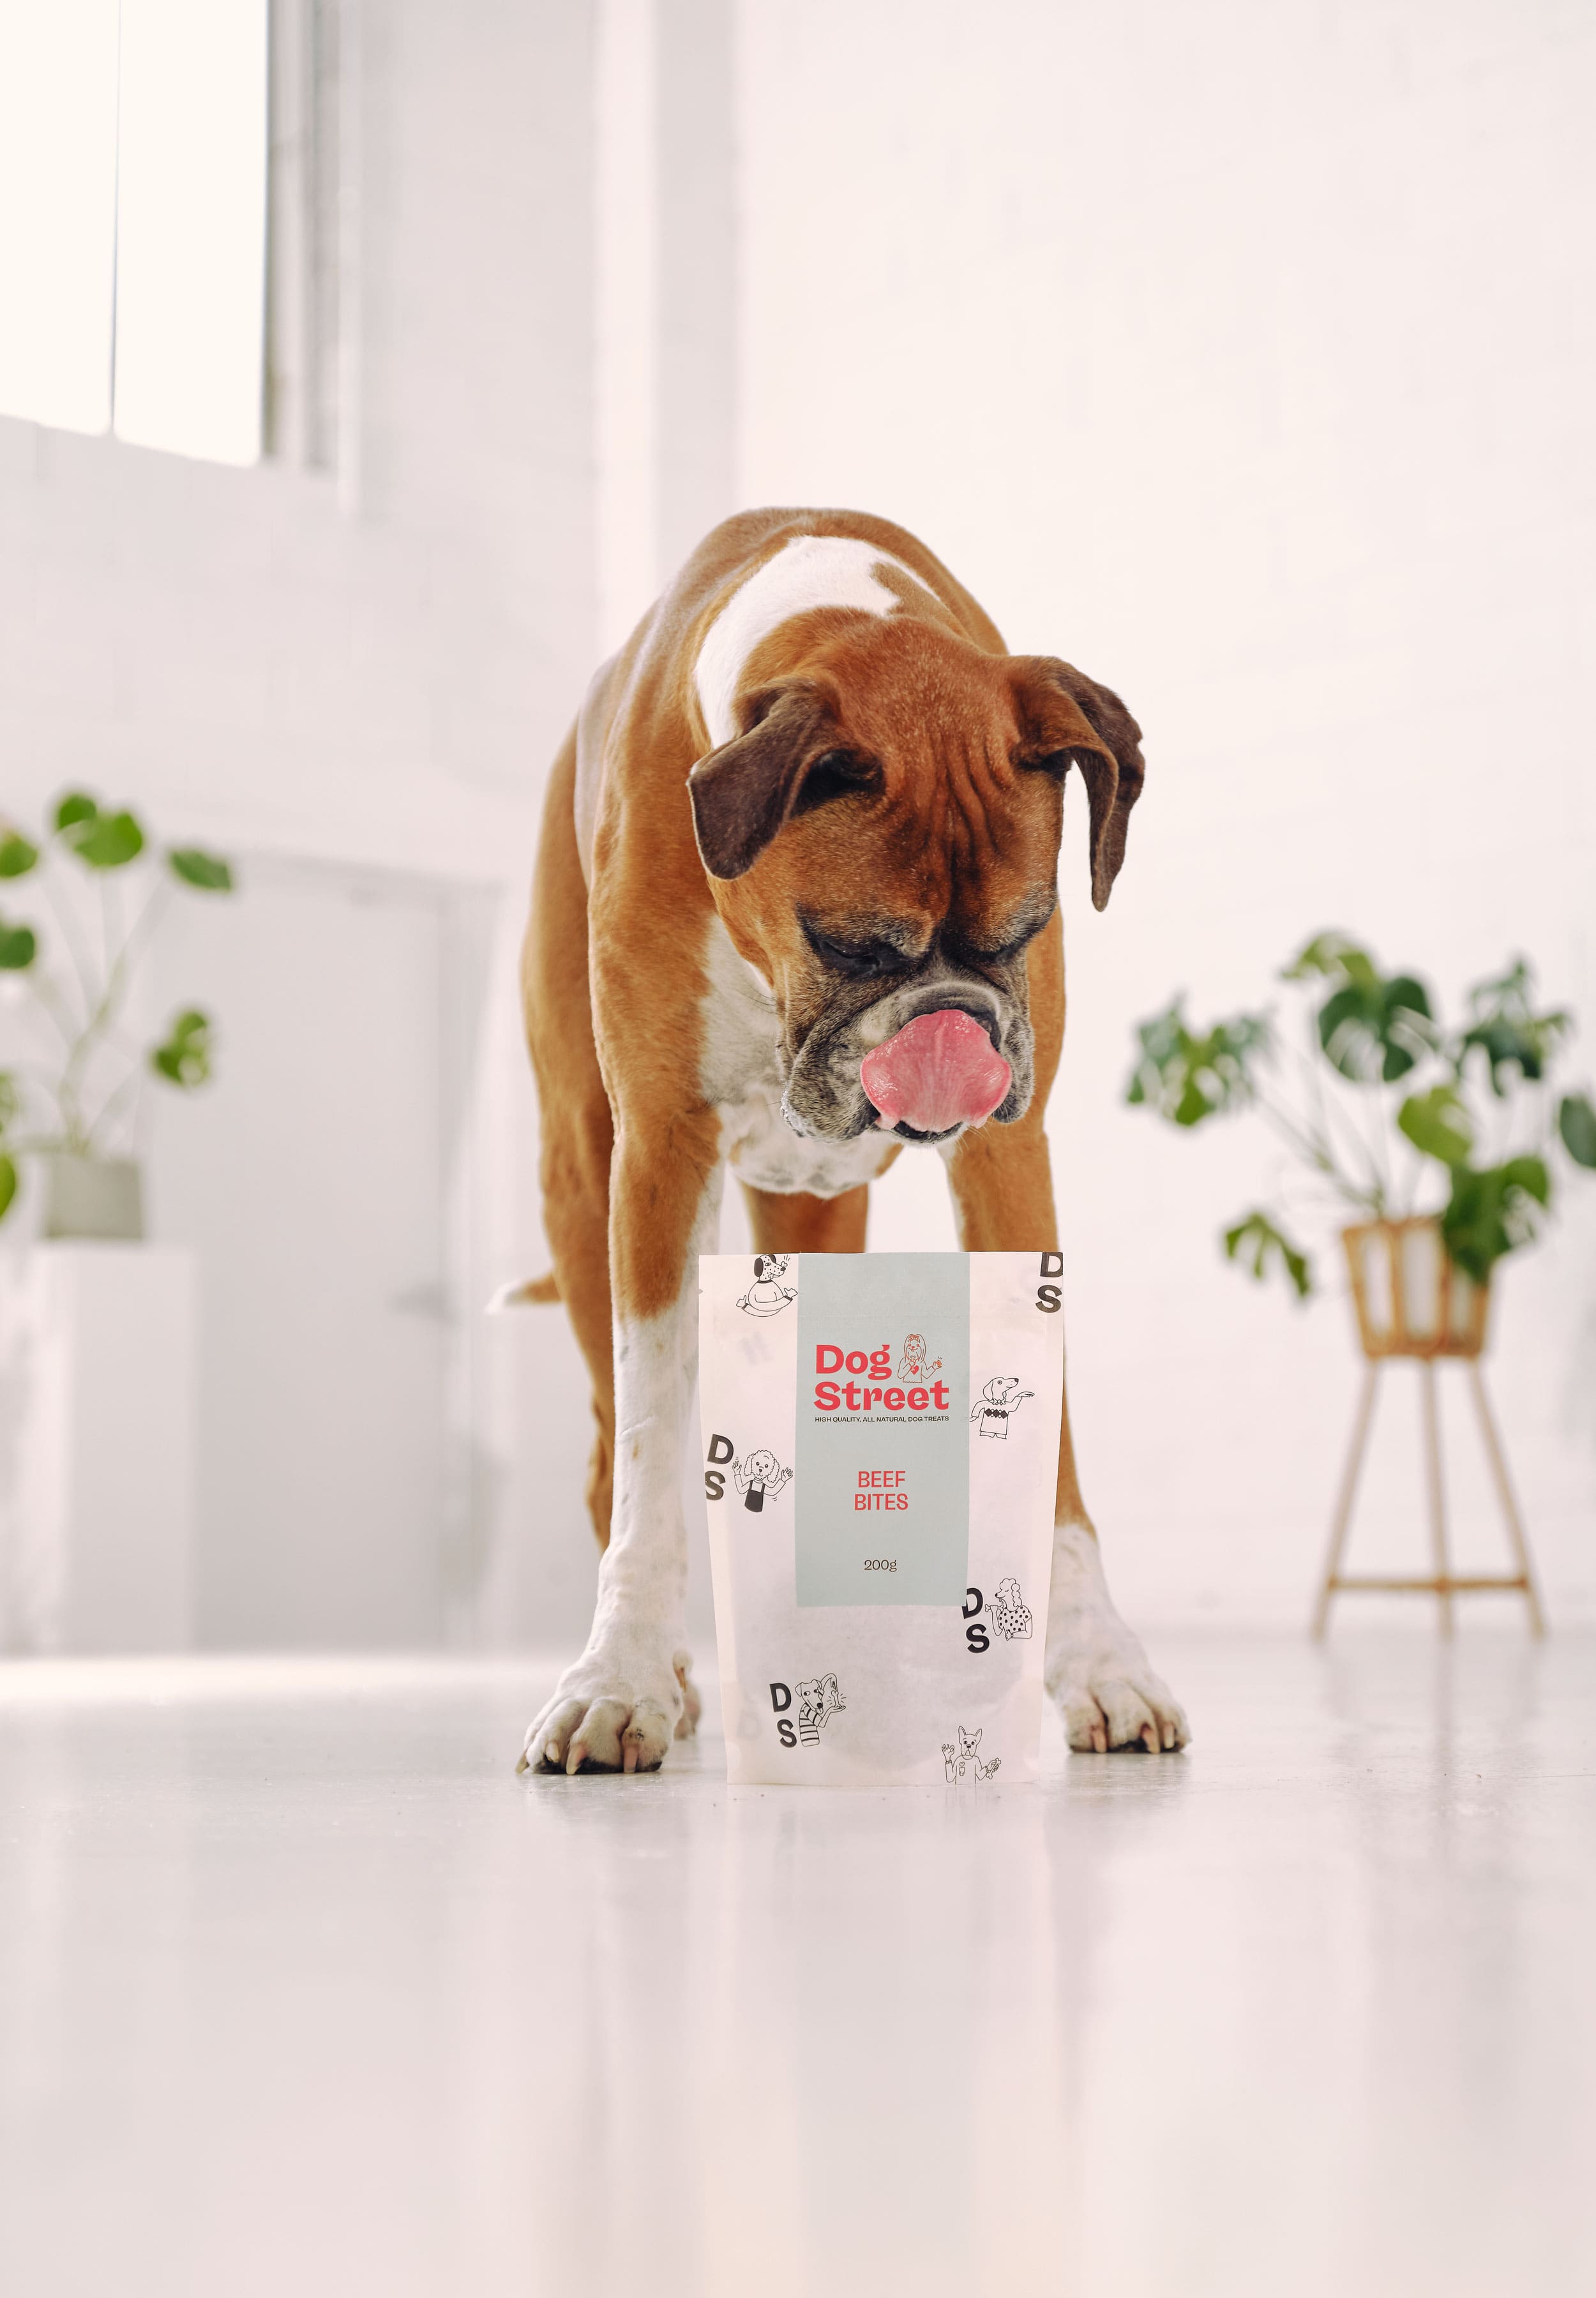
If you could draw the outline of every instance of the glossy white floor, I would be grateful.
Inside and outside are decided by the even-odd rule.
[[[0,1668],[0,2288],[18,2298],[560,2294],[1048,2294],[1454,2298],[1596,2287],[1590,2201],[1596,2025],[1596,1643],[1566,1635],[1536,1652],[1510,1630],[1476,1627],[1445,1658],[1420,1634],[1347,1627],[1327,1655],[1265,1640],[1158,1644],[1198,1732],[1187,1758],[1052,1757],[1046,1782],[966,1798],[726,1790],[714,1738],[651,1780],[517,1781],[511,1768],[542,1675],[523,1667],[310,1663],[64,1664]]]

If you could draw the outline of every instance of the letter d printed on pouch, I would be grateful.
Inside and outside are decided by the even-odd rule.
[[[704,1256],[699,1264],[702,1448],[729,1777],[732,1781],[828,1785],[936,1784],[967,1793],[1036,1776],[1063,1384],[1058,1255],[1037,1253],[791,1255],[781,1272],[781,1304],[774,1308],[749,1256]]]

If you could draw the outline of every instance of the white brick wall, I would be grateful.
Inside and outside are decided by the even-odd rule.
[[[1069,1259],[1071,1384],[1084,1476],[1121,1594],[1140,1613],[1300,1617],[1316,1564],[1356,1377],[1340,1302],[1299,1318],[1221,1266],[1212,1239],[1267,1168],[1244,1132],[1183,1141],[1118,1106],[1132,1022],[1184,985],[1203,1013],[1267,996],[1270,971],[1312,927],[1339,922],[1432,974],[1447,997],[1517,947],[1587,1020],[1581,1063],[1596,1075],[1596,822],[1588,715],[1592,629],[1591,413],[1596,385],[1588,264],[1596,177],[1596,20],[1575,5],[1240,0],[1194,10],[1155,0],[1095,9],[1031,0],[973,10],[955,0],[751,0],[743,9],[745,496],[862,504],[906,521],[978,591],[1016,649],[1059,652],[1122,689],[1146,729],[1150,778],[1111,911],[1091,914],[1078,814],[1063,864],[1072,1019],[1054,1125]],[[1596,1607],[1596,1188],[1586,1187],[1546,1247],[1507,1274],[1493,1377],[1556,1616]],[[1364,1556],[1418,1554],[1421,1524],[1412,1445],[1374,1459]],[[1459,1508],[1493,1539],[1471,1453]],[[1414,1402],[1393,1389],[1385,1433],[1407,1434]]]

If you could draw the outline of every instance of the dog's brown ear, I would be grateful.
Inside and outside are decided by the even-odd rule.
[[[1139,745],[1141,731],[1119,696],[1057,658],[1021,657],[1013,665],[1014,689],[1021,735],[1021,764],[1063,773],[1071,763],[1079,766],[1087,784],[1089,811],[1093,902],[1097,910],[1104,909],[1124,857],[1129,815],[1142,789],[1145,771]]]
[[[795,811],[868,781],[871,771],[839,751],[838,726],[824,686],[813,679],[778,682],[748,699],[749,722],[743,732],[697,763],[687,778],[698,845],[705,867],[715,878],[730,880],[745,873]]]

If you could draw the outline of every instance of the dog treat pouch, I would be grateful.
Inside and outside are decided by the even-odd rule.
[[[1059,1256],[1034,1253],[706,1256],[699,1261],[699,1360],[703,1458],[729,1777],[733,1782],[980,1784],[1036,1775],[1063,1382]]]

